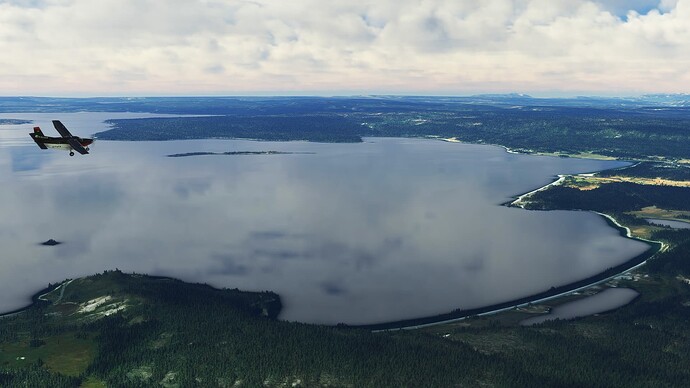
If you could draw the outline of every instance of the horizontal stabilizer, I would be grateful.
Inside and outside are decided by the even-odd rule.
[[[31,138],[32,138],[41,149],[45,149],[49,148],[44,144],[44,142],[37,140],[35,136],[37,135],[34,133],[30,133]]]

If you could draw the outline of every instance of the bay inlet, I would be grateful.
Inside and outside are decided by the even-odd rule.
[[[9,311],[25,306],[33,293],[51,283],[112,269],[166,276],[223,287],[276,291],[285,304],[280,319],[314,323],[370,324],[442,314],[453,310],[478,308],[533,295],[601,273],[647,251],[649,245],[623,237],[599,215],[582,212],[535,212],[501,206],[516,195],[550,183],[559,174],[574,174],[624,166],[621,162],[510,154],[500,147],[452,143],[424,139],[366,138],[364,143],[340,144],[230,140],[201,140],[137,142],[96,141],[89,156],[71,158],[64,152],[39,150],[28,138],[27,126],[0,126],[0,183],[13,189],[0,191],[0,244],[3,248],[0,278],[0,310]],[[26,118],[48,128],[50,119],[58,117],[79,136],[105,130],[104,119],[121,117],[115,113],[76,113],[55,115],[1,114],[0,118]],[[167,158],[168,154],[214,153],[239,156]],[[58,246],[41,246],[36,244],[51,239],[63,242]]]

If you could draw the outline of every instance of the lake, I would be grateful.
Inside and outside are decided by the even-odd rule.
[[[236,140],[200,140],[157,142],[95,142],[90,155],[69,157],[66,151],[40,150],[28,137],[31,125],[0,127],[0,310],[9,311],[29,304],[30,295],[50,283],[113,269],[168,276],[221,287],[276,291],[285,303],[280,319],[303,322],[364,324],[433,315],[459,308],[479,307],[523,297],[599,273],[646,251],[648,245],[622,237],[598,215],[585,212],[539,212],[499,206],[513,197],[548,183],[558,174],[580,173],[624,166],[622,162],[509,154],[501,147],[450,143],[426,139],[369,138],[357,144],[328,144],[301,142],[259,142]],[[148,116],[129,113],[76,113],[68,114],[0,114],[0,118],[34,119],[48,136],[57,135],[48,120],[59,117],[75,135],[88,135],[106,129],[103,119]],[[244,152],[277,151],[289,154],[253,155],[210,155],[170,158],[165,155],[192,152]],[[38,244],[52,238],[64,243],[51,247]]]
[[[690,222],[677,221],[673,220],[655,219],[649,218],[651,219],[646,219],[646,221],[653,224],[665,226],[676,229],[690,229]]]
[[[542,323],[549,320],[563,319],[567,320],[605,312],[618,308],[627,304],[634,300],[640,294],[636,291],[628,288],[608,288],[594,295],[558,306],[548,313],[523,320],[520,324],[526,326]]]

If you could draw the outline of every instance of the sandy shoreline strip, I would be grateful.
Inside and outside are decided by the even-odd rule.
[[[540,192],[546,190],[552,186],[556,186],[561,185],[564,181],[567,175],[559,174],[557,179],[550,183],[541,187],[531,191],[523,194],[517,197],[516,199],[509,203],[510,206],[514,206],[519,207],[523,209],[525,208],[526,199],[535,193]]]

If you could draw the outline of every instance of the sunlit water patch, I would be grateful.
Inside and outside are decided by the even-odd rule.
[[[595,274],[646,251],[647,245],[621,237],[602,217],[586,212],[536,212],[499,206],[513,196],[550,182],[556,174],[586,172],[621,166],[620,162],[530,156],[510,154],[498,147],[447,143],[433,140],[376,138],[357,144],[324,144],[301,142],[268,142],[205,140],[156,142],[96,142],[90,155],[70,157],[66,152],[38,149],[28,138],[29,125],[16,129],[29,140],[23,146],[3,147],[0,153],[0,246],[0,310],[10,310],[26,305],[30,294],[52,282],[116,268],[247,290],[272,290],[280,294],[285,305],[282,319],[326,323],[371,323],[437,314],[460,308],[473,308],[522,297]],[[42,119],[46,128],[50,119],[59,118],[79,136],[105,129],[103,118],[121,118],[121,114],[86,114],[56,115],[12,114],[0,118]],[[165,155],[189,153],[232,153],[222,157],[200,156],[170,158]],[[51,238],[64,243],[53,247],[38,244]]]

